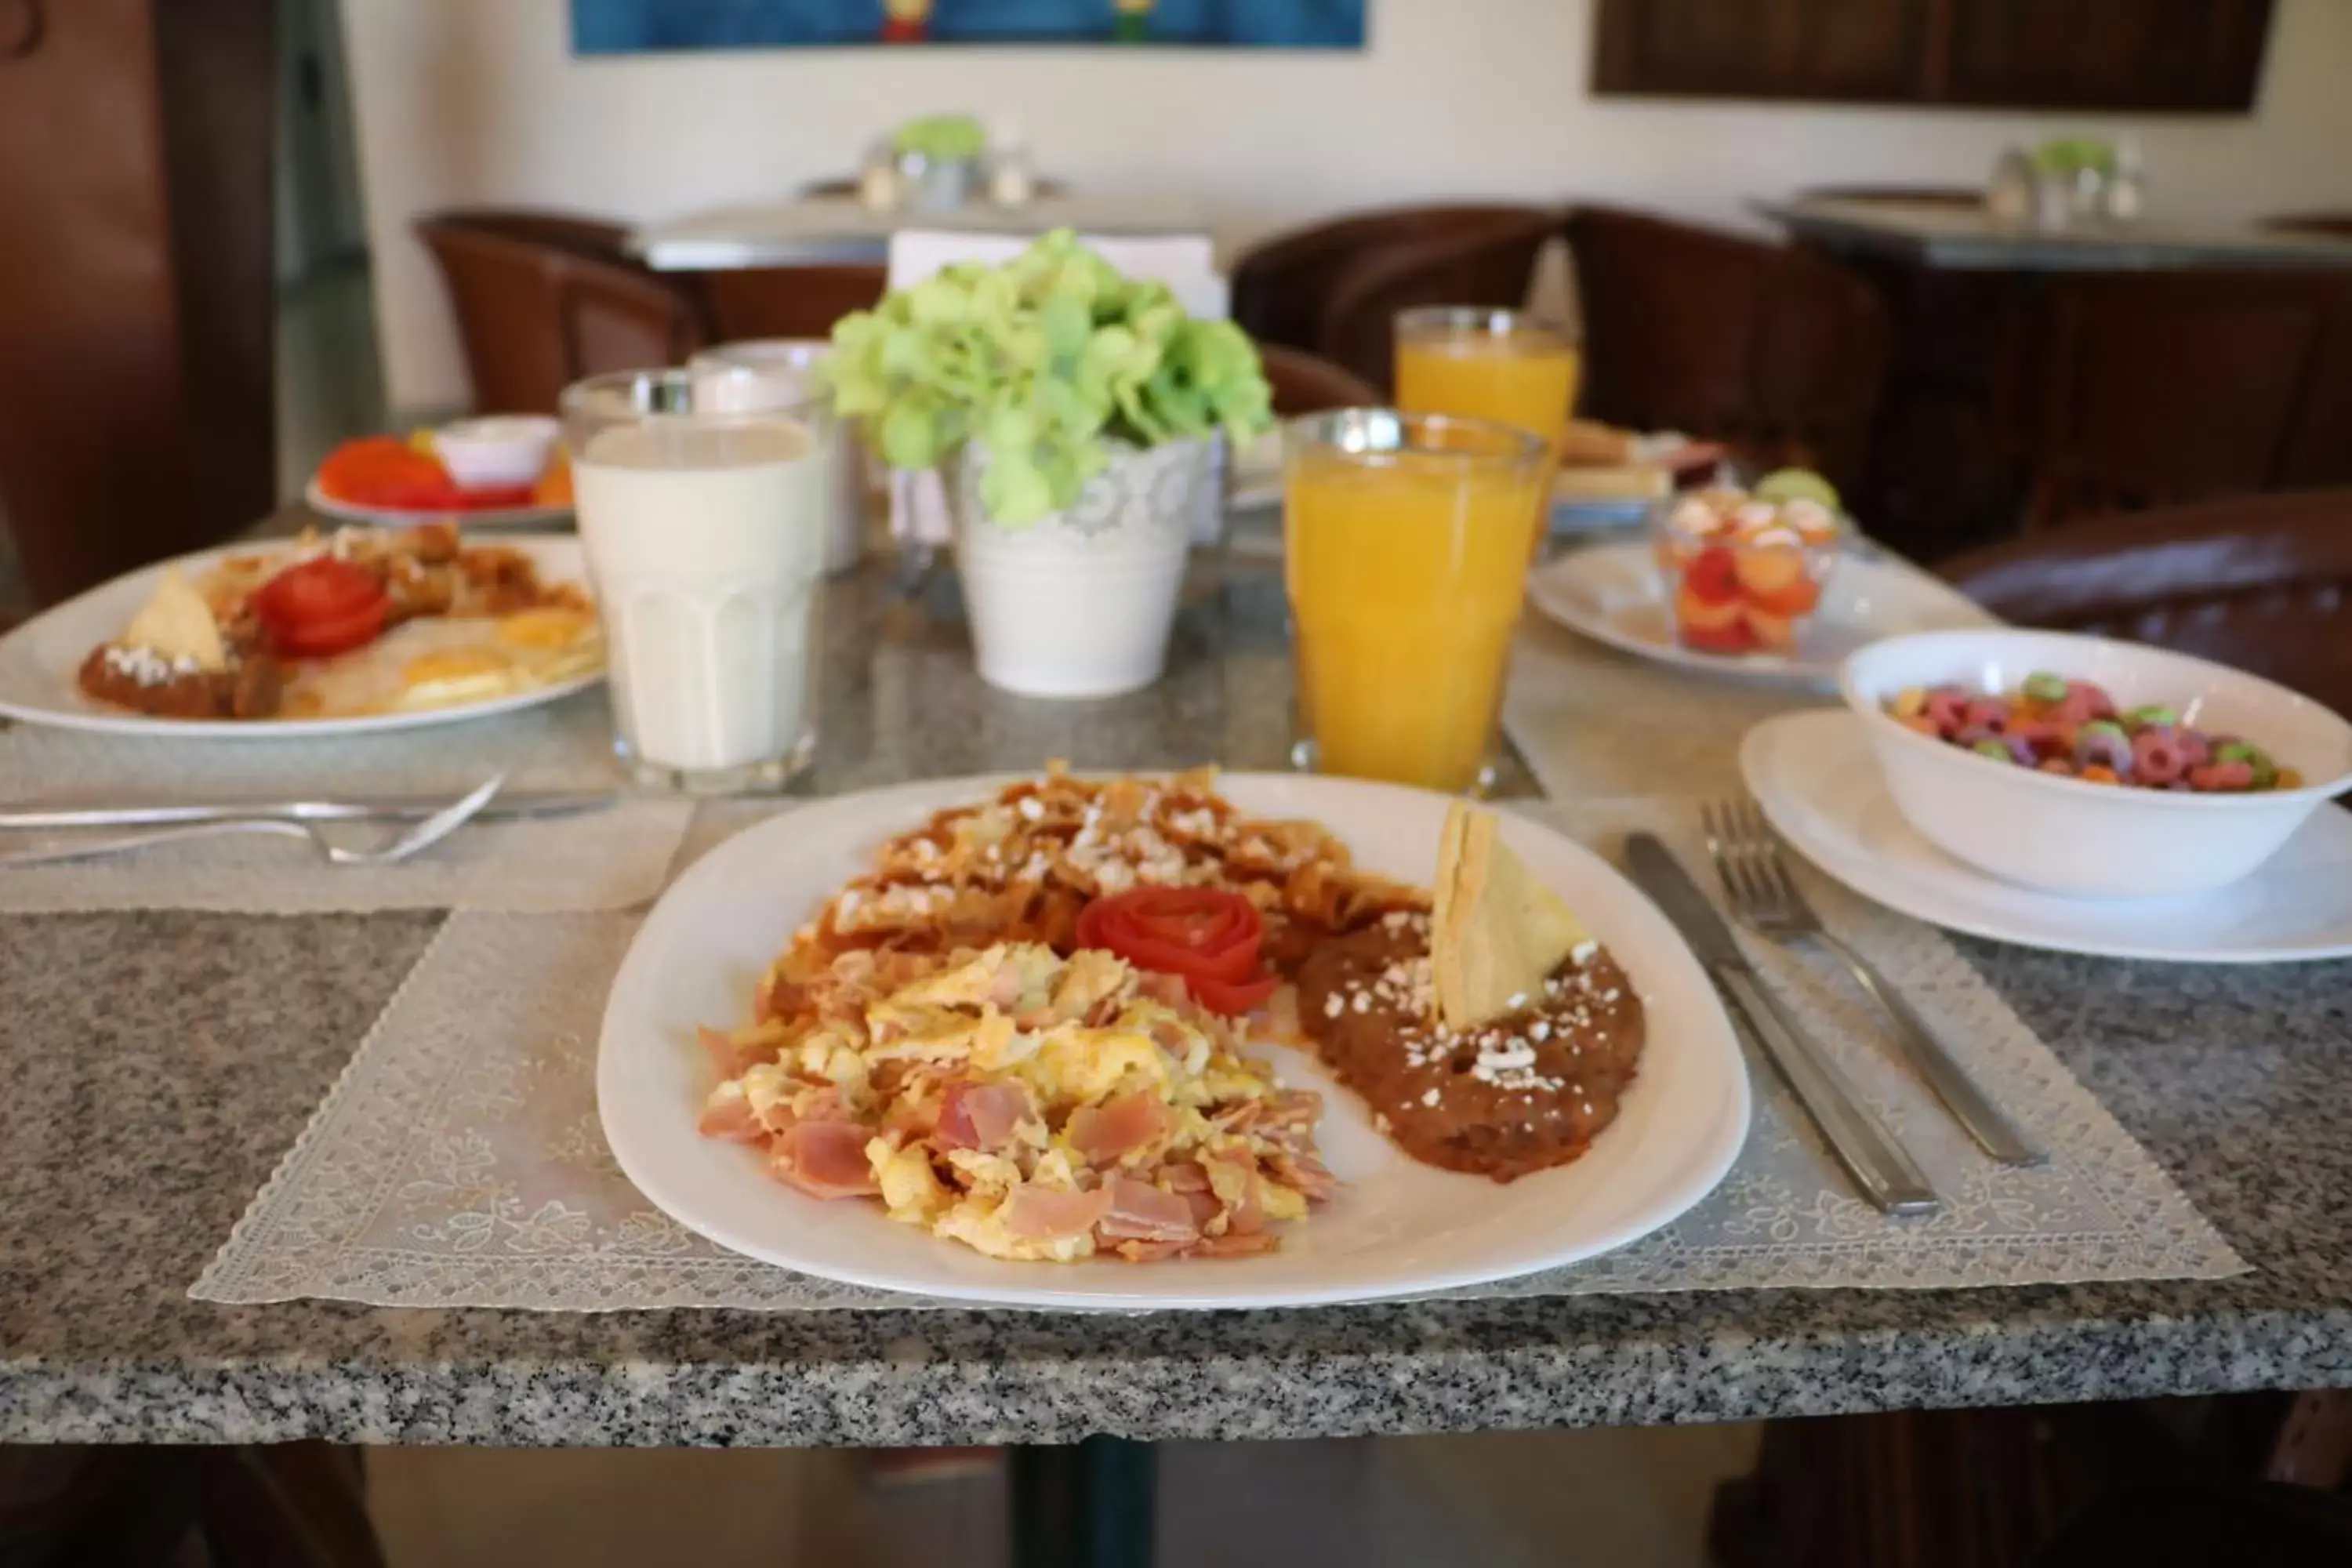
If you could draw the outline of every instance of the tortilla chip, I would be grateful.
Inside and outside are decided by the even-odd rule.
[[[1458,802],[1450,810],[1442,834],[1433,919],[1433,974],[1440,1022],[1456,1031],[1473,1028],[1526,1005],[1570,952],[1589,938],[1581,922],[1498,837],[1494,816]]]

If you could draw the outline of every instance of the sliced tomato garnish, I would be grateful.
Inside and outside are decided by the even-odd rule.
[[[383,587],[374,574],[359,565],[331,556],[320,556],[288,568],[266,582],[254,595],[253,605],[278,652],[293,657],[325,657],[363,645],[381,632],[390,608]]]
[[[1231,983],[1199,977],[1188,977],[1185,984],[1195,1000],[1202,1005],[1221,1015],[1238,1016],[1254,1011],[1266,1003],[1280,984],[1280,977],[1270,973],[1242,983]]]
[[[1259,953],[1264,939],[1264,923],[1255,907],[1238,893],[1214,889],[1147,887],[1092,901],[1080,914],[1076,935],[1080,945],[1109,950],[1141,969],[1181,977],[1201,1004],[1221,1012],[1245,1012],[1271,994],[1275,978],[1259,974]],[[1204,986],[1236,1005],[1227,1006],[1211,999]]]
[[[381,598],[343,616],[270,626],[270,642],[282,656],[299,658],[323,658],[352,650],[374,639],[382,632],[389,608],[387,602]]]

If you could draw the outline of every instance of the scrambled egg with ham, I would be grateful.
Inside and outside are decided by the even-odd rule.
[[[814,1198],[877,1198],[889,1217],[1008,1260],[1070,1262],[1105,1253],[1134,1260],[1264,1252],[1277,1244],[1273,1224],[1302,1219],[1334,1186],[1314,1149],[1317,1096],[1279,1087],[1265,1066],[1240,1056],[1231,1025],[1108,952],[1083,948],[1066,960],[1044,944],[1015,942],[939,956],[847,951],[792,1017],[773,1014],[737,1033],[704,1032],[724,1076],[703,1110],[703,1131],[760,1147],[777,1178]]]

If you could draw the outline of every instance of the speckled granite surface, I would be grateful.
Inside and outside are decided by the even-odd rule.
[[[1959,944],[2256,1268],[2225,1282],[1916,1293],[1706,1293],[1113,1320],[988,1313],[541,1315],[488,1311],[386,1311],[320,1303],[224,1309],[185,1294],[436,927],[431,913],[279,919],[178,913],[10,917],[0,935],[0,1440],[335,1440],[529,1444],[1051,1442],[1100,1431],[1150,1437],[1241,1437],[1726,1419],[1936,1405],[2050,1401],[2352,1382],[2352,964],[2240,971],[2172,969]],[[824,788],[1032,763],[1053,749],[1100,765],[1276,762],[1285,737],[1286,685],[1270,585],[1249,576],[1188,609],[1183,659],[1169,683],[1138,698],[1047,710],[976,692],[952,632],[862,591],[842,591]]]

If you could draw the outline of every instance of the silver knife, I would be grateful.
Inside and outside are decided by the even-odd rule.
[[[448,805],[450,796],[443,795],[360,795],[275,801],[215,800],[207,802],[36,803],[0,806],[0,830],[60,830],[190,824],[241,820],[308,822],[422,819]],[[604,808],[624,798],[618,788],[601,790],[505,791],[479,812],[478,820],[509,820],[568,815]]]
[[[1682,866],[1654,835],[1635,832],[1627,840],[1626,858],[1631,877],[1663,910],[1748,1026],[1748,1032],[1775,1063],[1864,1196],[1889,1215],[1917,1215],[1936,1212],[1940,1201],[1926,1175],[1874,1114],[1864,1106],[1850,1082],[1766,987],[1736,943],[1727,926]]]

